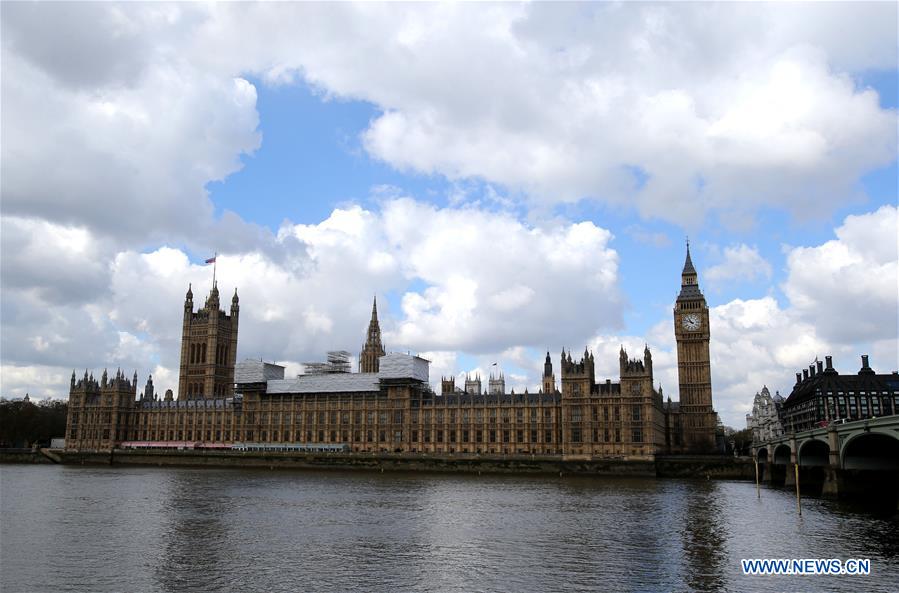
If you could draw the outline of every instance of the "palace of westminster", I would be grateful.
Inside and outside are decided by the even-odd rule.
[[[252,360],[236,363],[239,301],[235,290],[229,314],[220,308],[219,292],[215,283],[203,307],[195,311],[192,292],[189,288],[185,298],[177,399],[170,389],[160,398],[150,377],[139,394],[136,374],[130,379],[119,371],[113,376],[71,378],[65,448],[76,450],[111,450],[126,442],[243,444],[248,443],[307,443],[338,444],[348,451],[436,454],[563,455],[567,457],[647,459],[662,453],[713,452],[717,417],[712,405],[709,345],[709,311],[698,284],[688,245],[680,292],[673,312],[677,351],[680,402],[664,401],[661,387],[654,387],[652,354],[647,346],[641,359],[633,359],[621,348],[619,381],[596,382],[592,352],[576,357],[563,349],[558,363],[559,381],[550,354],[546,355],[541,389],[536,393],[506,393],[503,375],[489,378],[488,389],[483,392],[480,377],[468,377],[461,389],[452,378],[443,378],[439,395],[429,387],[428,361],[408,354],[388,353],[383,348],[375,301],[365,343],[359,358],[359,373],[350,373],[347,357],[335,352],[328,363],[307,365],[305,374],[285,379],[283,366]]]

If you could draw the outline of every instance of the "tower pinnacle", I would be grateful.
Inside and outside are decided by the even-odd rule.
[[[377,301],[375,294],[373,301],[371,319],[368,327],[366,341],[360,354],[359,367],[360,372],[365,373],[376,373],[379,369],[379,357],[386,355],[381,339],[381,332],[377,312]]]

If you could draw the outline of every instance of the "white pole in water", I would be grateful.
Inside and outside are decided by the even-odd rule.
[[[759,472],[759,465],[757,457],[755,459],[755,473],[757,493],[757,498],[760,499],[760,495]]]
[[[797,505],[798,513],[801,517],[801,498],[800,494],[799,471],[799,467],[798,463],[794,464],[795,472],[796,489]]]

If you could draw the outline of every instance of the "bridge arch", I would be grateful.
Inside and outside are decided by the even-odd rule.
[[[780,444],[774,449],[773,456],[773,463],[779,465],[789,465],[791,462],[791,454],[792,452],[790,446],[786,444]]]
[[[798,447],[797,460],[800,466],[816,467],[829,466],[829,461],[830,448],[826,441],[818,439],[810,439],[805,441]]]
[[[880,470],[895,471],[899,470],[899,437],[887,432],[872,431],[864,432],[852,436],[843,444],[841,452],[841,468],[849,470]]]

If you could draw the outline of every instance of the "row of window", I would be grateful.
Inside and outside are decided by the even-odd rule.
[[[879,395],[875,393],[866,394],[862,392],[857,395],[853,393],[844,394],[839,392],[836,394],[828,393],[826,397],[821,395],[792,406],[784,411],[785,423],[790,431],[798,432],[815,428],[823,422],[832,422],[844,420],[850,421],[890,415],[899,412],[899,394],[884,393]]]
[[[207,362],[207,343],[191,343],[189,347],[188,359],[190,364],[201,364]],[[215,363],[221,365],[226,365],[230,354],[230,345],[226,344],[216,344]]]
[[[551,443],[556,441],[554,430],[467,430],[414,430],[410,431],[411,442],[438,443]],[[388,430],[347,431],[327,430],[309,431],[271,431],[263,430],[258,433],[260,442],[277,442],[301,439],[323,442],[357,442],[362,443],[387,442]],[[186,430],[146,430],[134,431],[131,436],[136,440],[184,440],[231,441],[231,430],[190,429]],[[571,429],[570,443],[622,443],[622,429],[593,429],[590,441],[585,440],[585,434],[580,428]],[[635,427],[631,432],[631,443],[643,443],[643,430]],[[404,431],[394,430],[392,434],[392,442],[404,442]],[[245,440],[252,442],[257,434],[252,430],[245,430]],[[72,427],[71,438],[77,438],[77,429]]]

